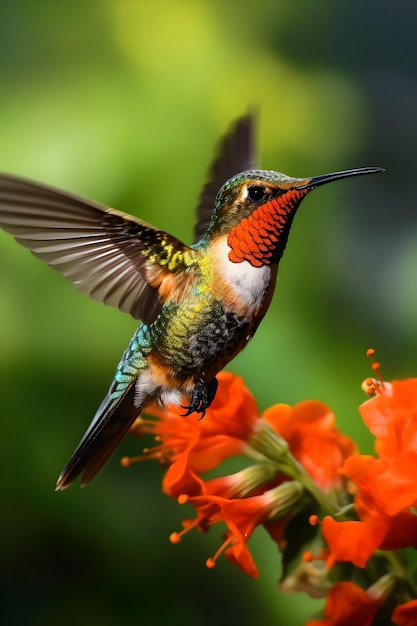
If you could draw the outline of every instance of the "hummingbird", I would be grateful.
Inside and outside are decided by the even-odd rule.
[[[135,217],[82,197],[12,175],[0,174],[0,226],[35,255],[72,281],[75,288],[95,299],[129,314],[140,323],[121,359],[107,393],[80,442],[58,479],[56,489],[61,491],[81,475],[81,487],[89,482],[101,469],[126,435],[139,414],[155,400],[162,406],[181,405],[187,415],[195,413],[202,418],[214,399],[217,387],[216,375],[244,348],[255,333],[271,302],[279,266],[295,214],[303,198],[315,188],[336,180],[385,171],[378,167],[364,167],[304,178],[294,178],[276,171],[258,169],[255,159],[255,120],[251,113],[240,118],[222,140],[199,199],[194,243],[189,246],[173,236]]]

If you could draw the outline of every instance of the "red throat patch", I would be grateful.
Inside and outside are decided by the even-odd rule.
[[[264,265],[269,265],[273,262],[274,252],[279,244],[282,234],[302,199],[312,188],[302,189],[303,190],[292,189],[255,209],[250,216],[241,220],[228,236],[228,244],[230,246],[229,259],[236,264],[246,260],[256,267]]]

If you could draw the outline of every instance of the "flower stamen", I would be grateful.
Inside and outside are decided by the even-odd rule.
[[[367,395],[371,396],[375,393],[380,393],[383,389],[385,384],[381,374],[381,365],[379,362],[375,361],[374,356],[376,352],[374,348],[368,348],[365,355],[371,359],[371,368],[375,373],[377,381],[373,378],[369,377],[365,380],[363,384],[363,388]]]
[[[142,455],[134,456],[131,457],[127,456],[120,458],[120,464],[124,467],[129,467],[135,463],[150,460],[155,460],[159,462],[159,464],[164,465],[168,464],[169,461],[160,448],[145,448]]]
[[[150,419],[146,419],[140,416],[136,418],[136,419],[132,426],[131,425],[130,432],[134,435],[138,437],[138,438],[145,434],[154,434],[157,425],[155,420]]]
[[[201,518],[197,517],[193,519],[188,519],[183,521],[183,529],[180,531],[176,531],[170,534],[169,539],[170,543],[176,544],[180,543],[182,537],[190,531],[198,526]]]
[[[326,568],[330,570],[331,569],[335,566],[336,562],[336,558],[331,552],[325,561]]]
[[[218,559],[221,555],[228,547],[234,543],[233,538],[233,536],[228,536],[223,543],[218,549],[214,555],[215,556],[209,557],[206,561],[206,567],[209,569],[213,569],[215,566]]]
[[[316,562],[323,562],[329,570],[333,567],[337,560],[328,548],[321,548],[318,554],[315,555],[314,553],[308,550],[302,554],[302,558],[303,562],[307,563]]]

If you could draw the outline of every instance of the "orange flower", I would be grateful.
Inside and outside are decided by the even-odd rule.
[[[375,497],[388,514],[394,515],[405,508],[417,506],[417,485],[414,478],[417,472],[417,379],[408,379],[403,381],[395,381],[391,383],[382,382],[374,387],[377,395],[361,405],[360,412],[365,423],[376,438],[375,448],[383,462],[379,470],[379,474],[375,481]]]
[[[417,623],[417,600],[413,600],[403,604],[396,607],[393,612],[391,618],[392,623],[398,626],[415,626]]]
[[[286,482],[274,488],[265,491],[261,494],[244,498],[228,498],[215,494],[221,488],[221,481],[215,479],[201,484],[201,495],[189,496],[184,494],[178,498],[180,503],[189,503],[197,509],[197,517],[192,520],[184,520],[182,532],[171,534],[171,541],[177,543],[185,533],[194,528],[206,531],[211,526],[219,522],[225,522],[227,527],[226,539],[214,557],[208,560],[207,565],[212,568],[218,558],[223,551],[229,560],[237,565],[250,576],[257,577],[258,572],[246,545],[256,527],[278,516],[284,516],[297,505],[302,495],[302,488],[297,482]],[[230,480],[224,479],[226,484],[230,484]],[[235,479],[236,487],[239,481]]]
[[[414,476],[406,477],[407,468],[401,463],[404,474],[404,481],[394,481],[392,467],[387,465],[383,460],[365,455],[352,455],[346,462],[342,470],[358,488],[355,500],[355,508],[361,519],[366,519],[386,517],[387,519],[398,514],[408,508],[410,502],[407,496],[410,490],[401,488],[405,481],[407,486]],[[407,470],[412,472],[412,466]]]
[[[417,488],[415,478],[417,471],[417,378],[390,383],[373,381],[372,387],[376,392],[375,396],[361,405],[360,412],[364,421],[376,438],[375,447],[381,458],[364,455],[353,454],[346,460],[341,471],[357,488],[354,504],[359,520],[338,522],[328,517],[323,520],[323,535],[334,558],[341,561],[349,561],[360,567],[364,567],[368,558],[379,548],[393,550],[411,546],[417,548],[417,516],[409,508],[417,506]],[[379,371],[379,364],[374,364],[374,369]]]
[[[376,437],[375,448],[382,461],[378,476],[375,480],[375,497],[388,514],[393,515],[405,508],[417,506],[417,485],[414,478],[417,472],[417,379],[409,379],[402,381],[395,381],[391,383],[384,382],[375,387],[377,394],[372,398],[360,406],[360,411],[364,422]]]
[[[381,605],[381,600],[373,597],[364,590],[353,583],[349,582],[340,582],[332,587],[328,595],[324,613],[326,619],[309,621],[306,626],[352,626],[352,624],[357,624],[361,626],[371,626]]]
[[[368,558],[379,548],[384,549],[398,549],[410,546],[417,547],[417,516],[407,510],[399,510],[392,502],[390,508],[378,495],[378,480],[387,465],[381,460],[370,456],[354,454],[347,459],[342,470],[359,489],[355,498],[355,509],[360,519],[359,521],[346,521],[338,522],[329,517],[323,519],[323,535],[335,560],[342,561],[348,561],[360,567],[364,567]],[[399,511],[391,515],[390,510]]]
[[[344,480],[339,471],[345,459],[356,450],[356,445],[350,438],[342,434],[335,426],[333,414],[326,405],[318,401],[309,400],[301,402],[292,407],[285,404],[276,404],[265,411],[263,417],[288,443],[291,452],[313,479],[325,492],[335,488],[342,488]]]
[[[365,423],[376,438],[375,449],[379,456],[388,463],[392,463],[405,453],[417,453],[417,378],[389,383],[383,382],[375,385],[376,395],[361,405],[359,410]]]
[[[384,521],[380,524],[378,520],[366,522],[352,520],[339,522],[335,521],[332,517],[328,516],[323,518],[322,529],[323,536],[329,548],[333,560],[340,561],[350,562],[359,567],[363,568],[369,558],[380,545],[386,532],[386,528]]]

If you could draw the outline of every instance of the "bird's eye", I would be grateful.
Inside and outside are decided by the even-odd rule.
[[[260,185],[255,185],[248,187],[247,191],[248,195],[248,198],[253,202],[259,202],[265,200],[267,196],[267,192],[265,187]]]

